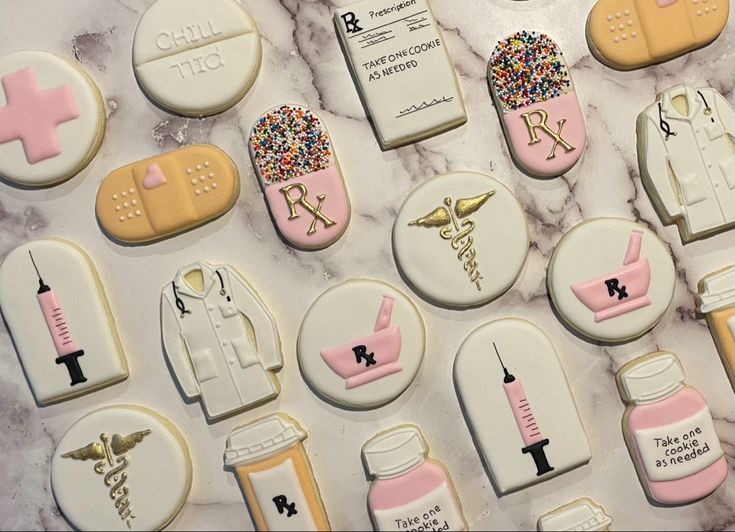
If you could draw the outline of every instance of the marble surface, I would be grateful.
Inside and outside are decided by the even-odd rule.
[[[614,384],[614,371],[631,358],[661,348],[678,352],[691,384],[706,395],[731,469],[735,460],[735,402],[705,322],[695,318],[693,296],[698,278],[733,261],[735,231],[682,247],[675,227],[663,227],[641,185],[636,158],[634,126],[637,113],[654,99],[655,93],[677,83],[709,84],[734,101],[732,67],[735,62],[735,35],[732,20],[720,38],[709,47],[663,65],[623,74],[598,64],[586,47],[583,21],[594,0],[432,0],[432,5],[455,63],[470,118],[467,125],[436,138],[383,154],[378,148],[339,49],[329,12],[350,1],[243,0],[263,32],[264,60],[260,78],[247,100],[222,115],[199,121],[172,116],[151,105],[139,89],[132,71],[130,51],[135,24],[150,0],[2,0],[0,18],[0,53],[29,48],[48,49],[75,57],[98,82],[106,99],[108,119],[105,143],[88,169],[66,183],[46,190],[21,190],[0,182],[0,257],[23,241],[54,235],[76,240],[92,255],[107,287],[131,369],[130,380],[99,392],[50,407],[36,407],[6,329],[0,324],[0,529],[69,529],[54,501],[49,484],[49,460],[56,442],[75,419],[102,404],[145,403],[171,418],[188,437],[195,466],[194,484],[187,504],[171,529],[249,529],[253,528],[234,475],[223,469],[222,455],[226,435],[233,427],[280,409],[294,416],[311,432],[307,445],[334,529],[370,529],[365,503],[368,485],[358,453],[362,442],[377,431],[405,421],[423,426],[434,455],[445,463],[454,477],[471,529],[534,529],[538,515],[581,496],[592,496],[615,518],[614,529],[732,529],[735,525],[735,473],[707,499],[684,507],[661,508],[646,501],[619,430],[623,407]],[[294,348],[300,321],[310,302],[330,284],[356,275],[384,279],[410,293],[395,269],[389,236],[396,210],[409,190],[432,175],[466,169],[492,173],[514,189],[527,214],[532,241],[528,262],[518,282],[500,300],[464,313],[436,308],[414,296],[427,324],[428,344],[424,365],[412,386],[397,400],[381,409],[355,413],[336,408],[317,398],[301,380]],[[506,316],[521,316],[545,328],[558,350],[590,440],[594,457],[588,465],[531,488],[498,499],[484,470],[461,415],[451,378],[452,361],[462,339],[480,323]],[[182,401],[161,351],[158,317],[159,290],[182,264],[202,259],[233,264],[256,286],[277,317],[284,347],[283,391],[278,400],[224,421],[207,424],[199,404]],[[676,261],[677,279],[674,301],[658,327],[638,341],[615,347],[593,345],[572,335],[553,317],[543,279],[549,256],[562,234],[585,218],[614,215],[640,220],[663,237]],[[350,190],[354,213],[348,232],[337,244],[322,252],[296,252],[280,241],[269,217],[246,152],[243,135],[263,109],[285,102],[300,102],[319,110],[331,131]],[[564,177],[547,181],[530,178],[513,167],[488,91],[485,75],[486,61],[497,39],[521,28],[543,30],[557,39],[569,61],[586,116],[590,144],[580,163]],[[215,143],[233,155],[242,175],[242,193],[234,211],[207,226],[164,242],[141,247],[123,247],[105,238],[94,218],[94,197],[101,179],[114,167],[183,145],[203,141]]]

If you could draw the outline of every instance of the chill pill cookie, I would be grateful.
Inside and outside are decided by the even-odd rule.
[[[282,237],[291,244],[301,249],[321,249],[330,245],[340,238],[347,228],[351,215],[350,202],[339,165],[328,133],[321,119],[309,109],[298,105],[287,104],[273,108],[258,119],[251,130],[249,141],[249,152],[271,215]]]
[[[225,467],[234,469],[243,492],[256,530],[261,531],[330,531],[330,525],[304,444],[307,434],[296,420],[282,413],[277,413],[256,420],[248,424],[234,429],[228,436],[224,457]]]
[[[425,329],[422,317],[413,302],[400,291],[381,281],[362,279],[352,279],[330,287],[314,301],[302,321],[297,343],[297,351],[300,368],[306,381],[322,398],[341,406],[354,409],[369,409],[384,405],[402,394],[415,378],[423,359],[425,344]]]
[[[598,0],[588,15],[586,26],[586,36],[590,49],[597,59],[612,68],[620,70],[632,70],[671,59],[704,46],[715,40],[724,28],[729,15],[729,0]]]
[[[721,270],[711,273],[700,280],[698,286],[698,292],[696,296],[697,312],[705,317],[723,363],[731,385],[735,389],[735,264]]]
[[[465,418],[497,490],[504,494],[544,481],[585,464],[590,460],[591,450],[571,392],[554,346],[543,331],[529,322],[518,318],[508,318],[490,322],[476,329],[462,342],[454,362],[454,382]]]
[[[632,360],[618,370],[616,380],[622,398],[627,406],[622,420],[623,434],[641,483],[648,497],[659,503],[675,505],[690,503],[705,497],[717,489],[726,479],[729,467],[718,437],[709,408],[703,396],[696,390],[685,383],[685,373],[677,357],[670,352],[656,352]]]
[[[515,162],[529,174],[542,177],[553,177],[566,173],[579,160],[586,147],[586,132],[582,110],[566,62],[558,45],[548,35],[523,30],[497,43],[488,64],[487,75],[494,103],[501,120],[504,133]]]
[[[239,173],[232,159],[222,150],[212,145],[193,145],[142,160],[114,170],[101,182],[96,201],[97,218],[105,232],[114,239],[126,243],[145,243],[177,234],[204,224],[224,214],[234,206],[240,191]]]
[[[136,29],[133,45],[133,62],[136,76],[144,92],[159,106],[175,113],[188,116],[207,116],[225,111],[240,101],[249,92],[257,77],[261,63],[261,42],[256,24],[240,2],[233,0],[157,0],[143,14]]]
[[[51,486],[61,512],[76,529],[134,531],[161,530],[176,516],[186,501],[192,483],[192,465],[187,444],[178,429],[166,418],[150,409],[134,405],[117,405],[102,408],[87,414],[70,427],[58,444],[51,460]]]
[[[477,306],[491,301],[509,289],[521,272],[527,256],[529,241],[526,219],[522,209],[510,190],[501,182],[492,177],[472,172],[455,172],[434,178],[421,184],[409,194],[399,212],[393,228],[393,249],[397,265],[414,289],[425,298],[439,305],[459,308]]]
[[[537,531],[562,531],[607,532],[613,522],[611,517],[605,513],[605,509],[589,498],[581,498],[545,514],[540,517],[537,524]]]
[[[46,51],[21,51],[0,57],[0,177],[24,186],[37,187],[55,184],[74,176],[87,166],[95,156],[103,140],[105,129],[105,113],[102,95],[91,77],[71,60]]]
[[[111,385],[127,378],[128,368],[111,310],[102,283],[90,258],[81,248],[69,241],[57,239],[45,239],[28,242],[12,250],[0,265],[0,307],[36,401],[43,405],[61,401]]]
[[[393,0],[363,0],[335,10],[333,19],[342,50],[366,111],[372,123],[378,142],[383,150],[392,149],[434,136],[464,124],[467,120],[463,99],[449,55],[439,27],[426,0],[415,0],[397,3]]]
[[[216,265],[206,262],[199,262],[182,267],[171,282],[167,283],[162,290],[160,304],[162,339],[166,354],[183,394],[190,399],[199,398],[208,418],[214,419],[248,409],[278,397],[280,385],[275,373],[283,364],[280,340],[274,318],[256,292],[238,272],[228,265]]]
[[[717,90],[707,87],[696,88],[678,84],[658,94],[655,101],[640,113],[637,120],[637,136],[638,158],[642,183],[663,223],[677,225],[683,243],[706,237],[735,227],[735,109]]]
[[[550,260],[547,272],[547,285],[552,302],[560,317],[570,326],[586,338],[607,343],[625,342],[640,337],[656,325],[671,304],[675,286],[675,271],[673,261],[665,244],[648,228],[635,222],[619,218],[597,218],[580,223],[565,234],[559,242]]]
[[[362,458],[367,474],[373,478],[368,495],[368,508],[376,531],[408,530],[434,530],[463,531],[469,529],[456,491],[448,471],[440,462],[429,457],[428,445],[419,427],[408,424],[397,426],[375,435],[362,446]]]

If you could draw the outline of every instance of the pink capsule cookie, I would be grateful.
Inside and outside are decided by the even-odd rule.
[[[494,102],[511,152],[516,163],[529,174],[540,177],[555,177],[563,174],[573,167],[580,158],[586,146],[586,132],[582,110],[566,62],[558,45],[548,35],[523,30],[497,43],[488,65],[487,74]]]
[[[326,248],[342,236],[349,224],[351,213],[349,198],[328,132],[320,118],[310,110],[302,106],[286,104],[271,109],[257,120],[252,129],[249,141],[250,154],[273,219],[282,237],[289,243],[297,248],[313,250]]]

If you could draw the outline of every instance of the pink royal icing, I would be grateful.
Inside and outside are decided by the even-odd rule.
[[[7,103],[5,107],[0,108],[0,144],[20,139],[28,164],[34,164],[58,156],[62,151],[57,130],[59,124],[78,118],[79,110],[71,86],[67,84],[49,89],[39,88],[36,72],[32,67],[27,67],[16,72],[3,76],[0,80],[4,90]]]
[[[148,166],[146,175],[143,181],[143,187],[149,190],[163,185],[167,183],[167,179],[164,174],[159,165],[154,163]]]

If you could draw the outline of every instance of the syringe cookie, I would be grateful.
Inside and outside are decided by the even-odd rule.
[[[84,251],[72,242],[56,239],[45,239],[28,242],[11,251],[0,266],[0,306],[34,396],[39,404],[49,404],[87,393],[127,379],[128,368],[110,308],[101,282],[92,261]]]
[[[101,182],[96,201],[96,214],[101,226],[110,237],[123,243],[144,243],[162,239],[188,230],[208,222],[224,214],[234,206],[240,191],[239,174],[233,161],[225,152],[215,146],[203,144],[190,146],[145,159],[114,170]]]

